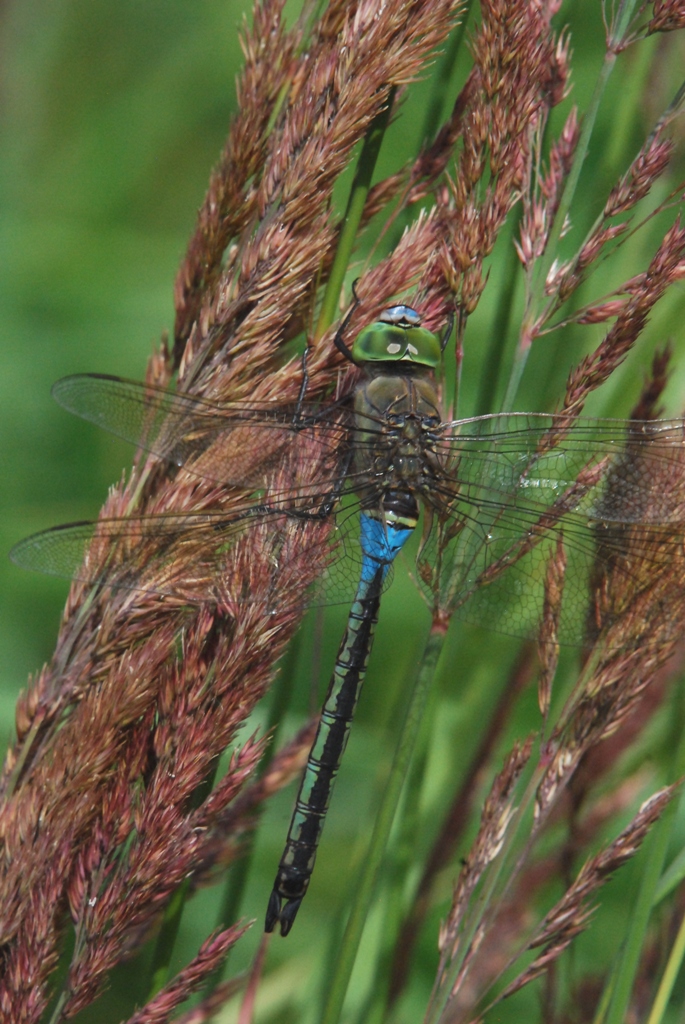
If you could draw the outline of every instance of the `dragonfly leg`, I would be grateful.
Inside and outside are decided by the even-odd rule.
[[[290,518],[302,521],[318,521],[328,518],[333,512],[340,498],[345,481],[349,472],[353,457],[353,452],[351,448],[344,457],[340,471],[330,491],[322,500],[321,504],[315,511],[288,509],[281,508],[277,505],[272,505],[265,503],[256,504],[252,507],[241,512],[232,520],[232,524],[239,521],[261,517],[285,515]],[[216,529],[221,530],[222,524],[218,523]]]
[[[443,353],[448,343],[454,327],[455,319],[455,312],[452,310],[447,321],[443,334],[440,340],[441,350]]]
[[[342,466],[329,495],[325,498],[316,514],[316,518],[327,518],[333,511],[340,498],[344,484],[350,470],[353,458],[353,450],[350,448],[342,462]]]
[[[297,429],[302,423],[301,411],[308,385],[309,379],[309,374],[307,368],[307,364],[309,353],[309,346],[308,342],[302,355],[302,381],[299,392],[295,410],[292,421],[292,426]]]
[[[253,509],[248,510],[237,518],[249,518],[258,515],[263,516],[271,514],[275,515],[284,514],[288,517],[302,521],[318,521],[329,518],[333,513],[340,498],[345,481],[349,472],[353,457],[353,453],[351,449],[345,456],[342,463],[341,469],[330,491],[322,500],[320,505],[315,511],[283,510],[278,507],[265,504],[256,505]]]
[[[347,360],[358,366],[357,361],[353,358],[352,353],[343,338],[352,316],[361,301],[357,295],[356,288],[359,278],[352,283],[352,290],[354,301],[349,311],[340,325],[334,339],[334,344]]]
[[[315,511],[304,510],[284,509],[264,503],[259,504],[239,514],[234,521],[250,518],[282,515],[301,521],[318,521],[329,518],[333,513],[340,498],[345,481],[349,472],[353,456],[352,450],[345,454],[339,474],[330,491],[323,499],[319,507]]]

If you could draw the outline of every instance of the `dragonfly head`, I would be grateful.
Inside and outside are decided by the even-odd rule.
[[[407,362],[431,368],[438,367],[443,356],[439,337],[421,326],[421,316],[417,311],[407,305],[397,305],[389,308],[382,313],[377,321],[362,330],[355,339],[351,350],[354,361],[359,364],[378,362]]]

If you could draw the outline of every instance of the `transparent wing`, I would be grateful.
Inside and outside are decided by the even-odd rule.
[[[260,486],[264,476],[279,466],[295,445],[304,451],[313,446],[309,459],[335,459],[350,427],[348,408],[341,403],[326,406],[265,403],[232,402],[216,403],[190,395],[109,376],[84,374],[67,377],[57,381],[52,390],[54,399],[67,410],[177,466],[187,466],[200,477],[226,485]]]
[[[222,594],[242,603],[263,599],[264,585],[253,585],[255,574],[267,572],[273,581],[274,603],[286,587],[311,587],[307,602],[330,604],[351,602],[360,576],[362,558],[357,504],[343,496],[343,507],[327,515],[301,509],[284,511],[263,503],[209,511],[117,518],[68,524],[37,533],[17,543],[10,552],[11,559],[22,568],[102,586],[148,592],[168,596],[184,603],[196,604],[214,600]],[[389,572],[385,586],[392,580]]]
[[[638,423],[613,420],[581,420],[569,425],[559,417],[513,414],[443,424],[435,444],[435,479],[426,497],[427,515],[418,573],[434,607],[515,635],[536,636],[549,588],[550,571],[563,564],[557,634],[563,643],[585,643],[602,628],[605,632],[639,594],[645,598],[661,585],[662,600],[670,599],[678,586],[685,513],[684,428],[681,420]]]
[[[559,416],[514,413],[443,423],[432,431],[422,457],[423,471],[417,488],[426,512],[417,572],[435,610],[459,615],[517,635],[536,635],[549,587],[550,569],[563,562],[559,636],[562,641],[581,644],[595,628],[604,627],[632,595],[680,561],[683,529],[683,457],[685,430],[682,421],[569,420]],[[64,406],[207,480],[253,492],[223,508],[74,525],[30,537],[13,550],[14,560],[25,567],[93,581],[183,595],[209,593],[218,580],[228,579],[232,552],[260,545],[278,571],[291,571],[306,549],[311,565],[328,565],[326,600],[348,600],[357,582],[360,558],[356,536],[357,492],[363,492],[365,503],[379,502],[387,482],[383,473],[373,478],[355,466],[372,466],[374,450],[385,444],[385,422],[369,420],[355,429],[343,404],[302,407],[240,403],[217,404],[113,378],[80,375],[57,383],[56,396]],[[620,596],[608,601],[609,590]]]
[[[58,381],[52,392],[62,406],[207,481],[220,484],[222,489],[198,493],[196,503],[201,509],[68,525],[36,535],[16,545],[10,556],[22,567],[85,581],[199,599],[227,577],[227,561],[234,547],[267,549],[270,562],[284,569],[284,543],[297,534],[297,548],[309,550],[312,564],[322,563],[329,567],[323,601],[346,601],[353,595],[361,564],[354,510],[362,473],[351,465],[356,435],[346,403],[287,405],[238,402],[220,404],[114,377],[78,375]],[[359,445],[374,445],[373,437],[382,433],[382,424],[367,419]],[[373,501],[377,490],[364,476],[365,495]],[[331,542],[340,556],[331,568]],[[304,539],[319,535],[325,525],[326,541]]]
[[[613,419],[581,419],[571,423],[564,416],[512,413],[442,424],[436,450],[451,475],[465,485],[479,484],[495,496],[506,495],[508,504],[515,493],[524,505],[528,502],[539,508],[552,502],[582,474],[587,474],[593,466],[598,467],[598,481],[583,510],[597,519],[618,522],[682,522],[682,495],[677,488],[677,475],[681,474],[685,449],[685,422],[681,420],[628,421]]]

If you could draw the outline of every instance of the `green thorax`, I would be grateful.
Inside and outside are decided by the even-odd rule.
[[[442,354],[440,342],[437,336],[425,328],[421,327],[419,314],[409,306],[399,305],[390,308],[382,313],[378,321],[362,330],[357,336],[352,347],[352,355],[355,361],[361,364],[377,362],[406,362],[435,369],[440,363]]]

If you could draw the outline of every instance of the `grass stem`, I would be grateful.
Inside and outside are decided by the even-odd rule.
[[[335,1024],[339,1021],[365,923],[371,904],[379,871],[382,863],[420,729],[425,706],[444,641],[443,633],[432,632],[427,642],[421,667],[415,682],[402,728],[400,733],[390,774],[377,817],[362,873],[358,881],[355,897],[337,958],[337,963],[321,1018],[321,1024]]]
[[[365,137],[355,173],[330,274],[324,294],[315,333],[316,340],[322,336],[335,319],[340,293],[356,239],[365,203],[371,184],[377,160],[390,117],[396,91],[394,87],[390,89],[386,104],[373,120]]]
[[[573,162],[566,180],[544,252],[534,269],[518,346],[511,372],[502,409],[506,411],[512,408],[521,378],[526,365],[532,341],[531,332],[541,315],[541,309],[545,301],[545,285],[553,263],[559,258],[560,240],[567,227],[567,222],[595,125],[601,102],[617,58],[617,51],[610,46],[605,54],[589,105],[583,116],[580,134],[574,155]],[[612,36],[615,40],[621,38],[627,29],[635,6],[635,0],[626,0],[619,8]]]
[[[661,872],[668,844],[671,837],[671,808],[669,808],[647,839],[641,859],[643,869],[637,899],[631,913],[626,938],[619,956],[617,969],[612,978],[612,991],[606,1015],[602,1024],[621,1024],[625,1021],[638,969],[654,898],[654,894]]]

